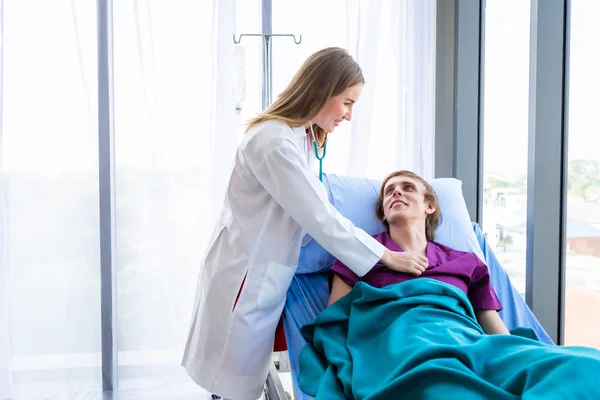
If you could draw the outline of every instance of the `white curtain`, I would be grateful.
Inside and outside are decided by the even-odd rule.
[[[98,218],[98,167],[96,101],[96,11],[94,2],[59,1],[53,2],[25,0],[3,2],[2,53],[1,163],[0,240],[0,398],[46,398],[71,388],[99,390],[101,386],[93,367],[99,359],[100,344]]]
[[[261,110],[261,39],[245,36],[239,46],[233,43],[232,34],[261,32],[260,0],[169,1],[129,0],[113,2],[116,196],[117,331],[120,388],[136,398],[157,397],[171,398],[205,394],[187,378],[179,364],[187,332],[200,263],[246,121]],[[35,399],[101,390],[100,286],[98,169],[96,3],[85,0],[26,0],[3,2],[0,81],[0,398]],[[407,168],[431,178],[433,167],[433,30],[435,18],[433,0],[329,0],[290,1],[273,0],[273,32],[302,34],[302,44],[296,45],[291,38],[273,38],[273,97],[281,92],[301,63],[313,52],[327,46],[347,47],[362,66],[367,82],[351,124],[345,123],[332,135],[324,165],[325,172],[379,178],[397,168]]]
[[[4,175],[2,173],[3,169],[2,132],[3,125],[2,121],[3,79],[4,74],[3,61],[4,48],[3,43],[4,32],[3,15],[4,3],[0,0],[0,399],[9,399],[12,395],[11,363],[9,333],[8,328],[9,312],[8,271],[7,267],[8,263],[7,227],[5,193]]]
[[[3,61],[4,48],[3,43],[4,34],[3,13],[4,3],[0,0],[0,399],[9,399],[12,395],[11,363],[9,333],[8,329],[9,311],[8,274],[8,260],[7,229],[5,191],[5,181],[2,173],[3,169],[2,133],[3,123],[2,113],[3,95],[3,78],[4,74]]]
[[[350,124],[344,123],[331,135],[323,171],[347,175],[380,179],[396,169],[409,169],[427,178],[433,178],[434,134],[435,30],[435,0],[333,0],[327,1],[309,0],[301,2],[273,2],[274,32],[302,33],[304,42],[299,46],[286,39],[275,39],[273,47],[274,67],[274,94],[280,93],[299,66],[311,53],[325,47],[336,46],[347,48],[362,67],[366,82],[359,100],[355,106],[353,120]]]

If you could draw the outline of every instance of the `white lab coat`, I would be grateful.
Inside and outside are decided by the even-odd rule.
[[[302,127],[295,129],[280,121],[267,121],[256,126],[245,135],[238,149],[223,208],[208,249],[199,277],[191,327],[182,363],[191,378],[203,388],[221,396],[238,400],[259,398],[269,370],[273,348],[274,334],[284,306],[286,294],[296,269],[303,235],[307,232],[324,247],[361,277],[383,256],[384,247],[365,232],[355,227],[329,203],[326,189],[309,166],[314,156],[311,138]],[[243,281],[244,285],[234,309],[235,300]]]

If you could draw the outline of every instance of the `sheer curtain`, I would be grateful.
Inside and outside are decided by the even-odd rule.
[[[130,0],[113,2],[114,52],[116,240],[118,379],[123,398],[171,398],[205,394],[187,376],[179,365],[190,319],[197,276],[212,223],[220,204],[235,152],[247,120],[261,111],[261,43],[259,38],[245,37],[239,45],[233,43],[232,34],[260,33],[260,0],[169,1]],[[98,177],[96,2],[84,0],[27,0],[0,2],[2,6],[0,81],[0,398],[35,399],[101,391],[100,282]],[[351,124],[345,123],[332,136],[324,166],[326,172],[379,178],[396,168],[410,168],[430,178],[433,162],[433,0],[373,1],[345,0],[273,1],[273,33],[302,33],[302,44],[296,46],[290,38],[273,38],[273,96],[277,96],[306,57],[318,49],[333,45],[348,48],[364,68],[367,83]]]
[[[273,31],[279,33],[302,33],[303,43],[297,47],[291,40],[280,39],[273,42],[274,96],[281,92],[301,63],[313,52],[328,46],[340,46],[348,49],[362,67],[366,82],[359,100],[355,106],[353,120],[350,124],[344,122],[330,137],[324,167],[325,172],[380,179],[396,169],[410,169],[427,178],[433,178],[434,139],[435,25],[435,0],[332,0],[328,1],[308,0],[303,2],[273,1]]]
[[[1,187],[0,214],[3,218],[0,237],[0,279],[1,289],[0,336],[0,397],[17,399],[44,398],[69,390],[100,390],[100,381],[97,368],[100,358],[98,176],[97,115],[96,10],[94,1],[3,1],[2,51],[1,168]],[[9,353],[5,354],[7,336]]]
[[[194,0],[163,2],[141,1],[113,2],[114,21],[116,177],[116,190],[118,314],[119,384],[122,391],[134,391],[141,396],[153,396],[158,392],[167,397],[204,393],[187,376],[180,366],[183,349],[188,331],[197,278],[213,220],[220,205],[237,144],[241,135],[241,127],[233,98],[232,74],[235,48],[232,37],[235,30],[236,5],[234,1],[216,0],[211,3]],[[256,7],[255,16],[250,13],[246,17],[258,19],[259,2],[245,2]]]
[[[3,40],[4,32],[3,13],[4,3],[0,0],[0,399],[7,399],[11,397],[12,393],[12,382],[10,368],[10,347],[8,327],[9,310],[8,277],[7,266],[8,262],[6,234],[7,224],[5,212],[6,208],[3,169],[2,134],[2,121],[3,77],[4,73],[3,58],[4,51]]]

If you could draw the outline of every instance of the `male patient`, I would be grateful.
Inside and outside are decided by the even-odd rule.
[[[473,253],[460,252],[434,242],[434,233],[440,219],[440,209],[437,196],[430,184],[411,171],[398,171],[389,175],[383,182],[376,205],[376,215],[389,230],[373,236],[390,250],[406,253],[405,270],[401,272],[392,271],[381,265],[377,265],[361,279],[340,261],[336,261],[331,270],[334,274],[329,305],[348,293],[357,281],[361,281],[379,288],[419,277],[432,278],[455,286],[466,293],[475,311],[477,319],[485,332],[489,334],[509,334],[508,330],[497,313],[502,307],[491,284],[488,267]]]
[[[382,184],[375,212],[388,229],[374,237],[390,249],[400,253],[405,265],[404,272],[392,271],[379,264],[361,279],[337,260],[331,269],[332,280],[329,306],[301,330],[307,344],[300,354],[298,384],[303,391],[320,399],[362,398],[391,399],[403,398],[420,399],[438,398],[469,399],[600,399],[600,386],[596,382],[600,374],[600,351],[590,348],[547,345],[531,338],[510,333],[498,314],[502,307],[491,284],[487,266],[473,253],[457,251],[434,242],[434,233],[440,218],[440,209],[436,193],[426,181],[410,171],[398,171],[388,176]]]

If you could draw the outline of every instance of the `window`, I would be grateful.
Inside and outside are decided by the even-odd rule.
[[[519,0],[487,0],[485,13],[484,130],[484,199],[482,228],[490,245],[507,272],[513,284],[521,295],[525,296],[526,253],[527,185],[529,78],[530,2]]]
[[[597,115],[600,108],[600,100],[597,95],[600,91],[600,50],[594,40],[600,35],[600,4],[593,0],[578,0],[571,2],[571,21],[568,134],[569,139],[568,148],[568,174],[566,266],[565,323],[565,344],[588,346],[600,348],[600,322],[598,311],[600,307],[600,155],[598,151],[598,126]]]

